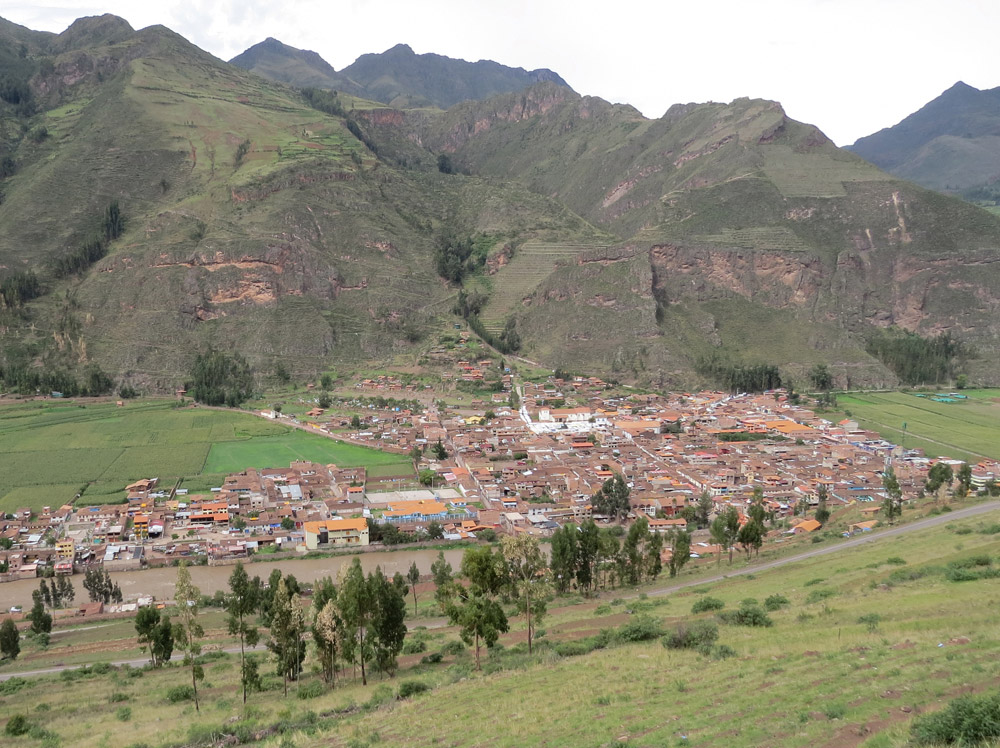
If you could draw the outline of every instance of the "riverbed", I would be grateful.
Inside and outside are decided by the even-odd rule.
[[[349,555],[339,555],[326,558],[290,559],[272,562],[247,563],[246,568],[251,577],[256,575],[266,580],[274,568],[280,568],[283,574],[293,574],[299,582],[312,582],[324,577],[336,578],[342,566],[350,563],[353,557]],[[142,595],[153,595],[157,600],[173,599],[177,569],[172,566],[138,571],[111,573],[112,581],[118,583],[126,601]],[[415,562],[422,575],[429,575],[431,566],[440,551],[432,549],[412,549],[406,550],[362,553],[358,554],[364,571],[369,572],[380,566],[385,574],[391,577],[398,571],[405,576],[411,564]],[[204,595],[211,595],[220,590],[228,590],[228,580],[233,571],[234,566],[190,566],[192,579]],[[8,610],[12,606],[21,605],[27,613],[32,603],[31,592],[39,587],[39,580],[28,579],[0,584],[0,612]],[[74,574],[71,578],[76,590],[75,605],[89,600],[83,585],[84,574]],[[455,571],[459,569],[464,548],[453,548],[442,552]]]

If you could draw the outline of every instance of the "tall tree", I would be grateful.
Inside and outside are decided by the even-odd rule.
[[[929,493],[938,494],[943,485],[951,485],[954,479],[953,469],[950,465],[942,461],[938,461],[929,469],[927,479],[925,485],[925,490]]]
[[[815,517],[816,521],[821,525],[825,525],[829,519],[830,515],[830,511],[827,507],[828,495],[828,490],[825,484],[820,483],[817,489],[817,496],[818,502]]]
[[[335,598],[326,600],[321,609],[315,614],[312,631],[324,680],[329,684],[334,684],[336,675],[338,654],[341,654],[341,644],[343,637],[343,621],[340,615]]]
[[[436,588],[435,593],[435,598],[443,613],[447,604],[447,599],[451,593],[452,571],[452,566],[444,557],[443,551],[439,551],[438,556],[431,566],[431,575]]]
[[[714,506],[710,493],[706,490],[700,494],[695,511],[695,519],[699,529],[703,529],[709,527],[710,523],[710,516]]]
[[[31,630],[36,634],[49,634],[52,629],[52,615],[46,611],[42,596],[39,590],[32,591],[33,606],[27,617],[31,624]]]
[[[276,655],[278,673],[282,676],[284,692],[286,696],[288,680],[297,680],[305,653],[305,647],[302,637],[304,630],[304,619],[299,596],[291,592],[286,579],[280,579],[272,601],[270,621],[270,636],[267,643],[267,648]]]
[[[461,639],[475,648],[476,669],[481,670],[480,652],[482,642],[490,649],[494,646],[500,634],[508,632],[509,624],[503,609],[497,601],[486,596],[478,591],[464,590],[457,602],[451,604],[448,611],[450,624],[459,625]]]
[[[519,601],[519,608],[526,618],[529,655],[531,653],[535,626],[545,613],[545,605],[549,587],[546,577],[547,566],[536,539],[528,535],[502,537],[500,544],[500,550],[509,571],[511,586]]]
[[[338,592],[338,600],[345,627],[354,643],[351,648],[360,662],[363,685],[367,685],[366,663],[370,658],[371,643],[369,636],[369,630],[375,614],[375,602],[361,566],[359,559],[355,557],[344,573]]]
[[[580,526],[577,547],[577,556],[576,579],[577,585],[588,593],[593,590],[596,580],[596,576],[600,547],[600,532],[594,520],[586,520]]]
[[[886,496],[882,506],[884,512],[890,525],[892,525],[895,518],[901,515],[902,507],[902,491],[899,483],[893,468],[890,466],[884,471],[882,481]]]
[[[722,551],[728,550],[730,565],[733,559],[733,547],[736,542],[740,527],[740,520],[738,511],[733,506],[729,506],[719,514],[718,514],[710,526],[710,531],[713,541],[720,545]],[[718,559],[721,564],[721,551]]]
[[[648,520],[644,517],[640,517],[637,521],[632,524],[627,533],[622,548],[621,580],[623,584],[635,585],[642,582],[645,566],[644,562],[646,553],[646,547],[650,539]]]
[[[15,660],[19,654],[20,650],[19,640],[20,636],[16,625],[12,619],[7,617],[0,626],[0,655],[5,659]]]
[[[670,578],[676,577],[679,572],[690,559],[691,534],[687,531],[682,529],[674,529],[671,534],[671,545],[672,551],[670,560],[668,564]]]
[[[151,659],[151,664],[155,669],[170,660],[174,646],[173,627],[168,616],[161,616],[160,611],[151,605],[139,609],[135,619],[135,627],[138,634],[138,642],[142,645],[148,646]]]
[[[413,561],[407,573],[407,577],[414,602],[414,616],[416,616],[418,611],[418,600],[416,587],[420,580],[420,571],[415,561]]]
[[[566,525],[552,533],[550,551],[550,566],[555,588],[558,593],[564,593],[568,591],[571,584],[575,579],[578,564],[577,527],[571,523]]]
[[[369,575],[367,582],[374,605],[374,614],[372,618],[372,648],[375,665],[380,672],[394,675],[397,665],[397,658],[402,648],[407,630],[405,623],[407,587],[401,575],[391,580],[384,575],[380,567],[376,567],[375,572]]]
[[[256,662],[246,657],[246,647],[256,647],[259,640],[259,633],[252,620],[259,607],[260,585],[251,580],[242,564],[238,563],[229,578],[230,591],[226,598],[227,626],[229,634],[239,636],[241,660],[241,683],[243,694],[243,703],[246,704],[248,692],[259,687],[259,678]]]
[[[201,651],[200,639],[204,636],[204,630],[198,620],[201,591],[192,581],[186,560],[179,564],[174,596],[180,620],[176,627],[175,642],[184,651],[183,664],[190,667],[196,711],[200,711],[197,682],[204,677],[204,670],[196,660]]]
[[[963,463],[955,475],[958,485],[955,490],[956,496],[964,497],[972,490],[972,467],[967,463]]]
[[[594,512],[608,516],[614,519],[625,519],[630,509],[629,497],[630,489],[620,474],[616,473],[613,477],[608,479],[592,497],[592,507]]]
[[[758,552],[763,543],[764,533],[764,527],[757,519],[749,519],[739,530],[736,541],[747,555],[747,560],[749,561],[753,552]]]

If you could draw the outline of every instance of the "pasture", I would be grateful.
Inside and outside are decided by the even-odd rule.
[[[123,409],[112,403],[82,403],[43,401],[0,407],[0,511],[61,506],[83,493],[82,502],[105,503],[123,499],[122,488],[139,478],[158,477],[165,486],[183,478],[187,487],[197,489],[217,485],[224,474],[252,467],[286,466],[293,460],[302,459],[345,466],[404,467],[408,458],[337,442],[299,431],[240,412],[180,408],[172,401],[128,402]]]
[[[944,456],[977,462],[984,457],[1000,458],[1000,431],[996,428],[1000,420],[1000,389],[966,390],[960,393],[968,398],[951,402],[938,402],[931,399],[938,393],[885,392],[838,395],[838,406],[863,427],[879,432],[885,439],[910,448],[922,448],[928,456]],[[902,429],[905,422],[906,428],[905,437]]]

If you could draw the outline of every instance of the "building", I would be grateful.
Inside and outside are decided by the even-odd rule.
[[[369,546],[369,533],[366,518],[357,518],[353,519],[334,519],[304,523],[306,549],[315,550],[321,545],[342,546]]]

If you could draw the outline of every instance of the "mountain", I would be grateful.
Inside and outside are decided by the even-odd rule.
[[[285,82],[301,87],[312,86],[341,91],[396,107],[430,107],[448,108],[462,101],[484,99],[499,94],[519,91],[539,82],[550,81],[569,88],[558,74],[546,69],[527,71],[522,68],[511,68],[492,61],[467,62],[435,54],[415,54],[409,46],[400,44],[380,54],[365,54],[338,73],[315,52],[299,50],[270,38],[232,59],[231,63],[273,80]]]
[[[958,83],[896,125],[858,140],[849,149],[876,165],[900,177],[937,190],[959,191],[997,181],[1000,177],[1000,88],[981,91],[962,82]]]
[[[995,353],[993,318],[1000,302],[992,277],[1000,249],[1000,222],[982,210],[894,178],[836,146],[815,127],[793,121],[775,102],[741,99],[728,104],[693,104],[673,107],[659,120],[647,120],[634,110],[543,83],[521,94],[462,104],[436,117],[415,116],[423,145],[448,153],[457,166],[474,174],[525,183],[535,192],[557,198],[581,216],[618,236],[612,246],[565,256],[550,275],[511,304],[501,296],[485,306],[484,317],[515,315],[529,354],[564,368],[580,366],[642,377],[679,376],[703,358],[727,356],[740,360],[775,361],[802,377],[806,368],[797,363],[823,362],[836,365],[845,379],[890,382],[865,351],[867,337],[874,328],[897,326],[929,336],[948,330]],[[504,269],[489,281],[502,289]],[[608,337],[608,329],[628,332]]]
[[[341,72],[364,87],[368,98],[398,107],[429,105],[448,108],[463,101],[485,99],[498,94],[516,92],[540,82],[547,81],[568,88],[568,84],[557,74],[547,69],[527,71],[522,68],[511,68],[489,60],[468,62],[430,53],[418,55],[407,45],[400,44],[382,53],[363,55]]]
[[[296,49],[270,37],[230,60],[231,64],[275,81],[283,82],[302,87],[315,87],[341,91],[361,96],[364,95],[363,87],[340,74],[316,52]]]
[[[816,127],[794,121],[773,101],[674,105],[661,119],[648,120],[633,108],[581,95],[554,80],[443,110],[387,107],[346,92],[301,91],[219,61],[162,26],[133,31],[113,16],[84,20],[58,36],[0,32],[0,364],[6,386],[24,388],[33,372],[55,390],[60,378],[101,369],[128,386],[165,391],[183,382],[197,354],[209,347],[244,354],[263,381],[282,372],[306,378],[333,367],[417,366],[445,350],[461,317],[488,342],[543,365],[661,386],[699,386],[727,367],[771,365],[801,384],[815,364],[829,365],[842,385],[896,384],[902,375],[876,343],[894,326],[928,339],[946,331],[968,345],[963,369],[972,381],[995,381],[1000,322],[1000,220],[974,206],[900,180],[832,144]],[[916,338],[892,338],[920,358],[933,346]]]
[[[38,276],[43,294],[25,304],[10,284],[0,308],[0,348],[8,382],[23,370],[79,370],[93,363],[142,389],[167,389],[181,381],[197,353],[207,346],[242,352],[264,377],[279,368],[310,376],[337,362],[382,361],[417,348],[451,322],[449,310],[455,292],[436,275],[432,258],[438,235],[447,231],[502,240],[537,237],[553,239],[603,235],[557,202],[522,187],[439,173],[433,154],[404,170],[378,159],[358,123],[313,108],[298,91],[223,63],[163,27],[107,34],[114,24],[91,24],[89,41],[76,24],[29,60],[28,98],[0,103],[0,167],[9,166],[0,184],[0,281],[15,285],[30,272]],[[120,235],[107,242],[107,211],[115,203],[125,223]],[[366,103],[345,99],[337,108]]]

